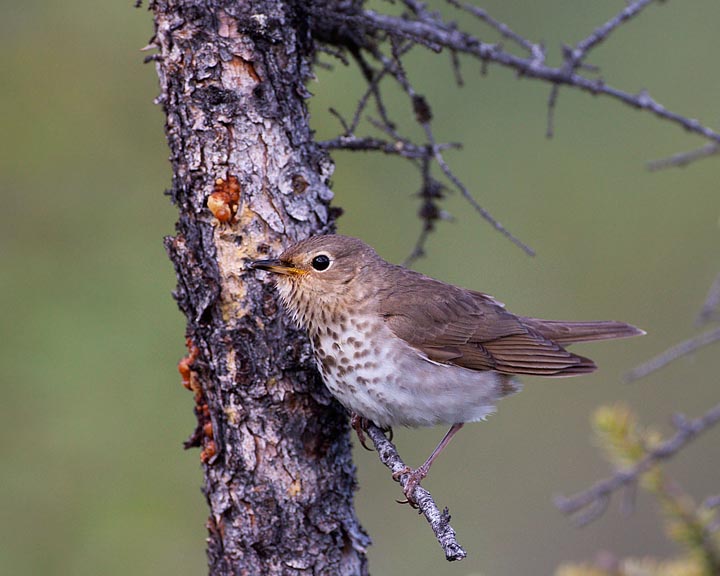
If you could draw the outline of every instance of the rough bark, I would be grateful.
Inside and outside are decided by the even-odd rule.
[[[333,227],[328,181],[333,165],[313,143],[304,100],[312,50],[303,13],[284,1],[162,0],[151,3],[156,25],[157,65],[173,170],[172,199],[180,211],[176,235],[165,242],[179,278],[175,298],[186,317],[189,355],[180,366],[185,382],[195,393],[198,428],[187,444],[203,446],[204,490],[210,507],[208,553],[210,574],[366,574],[365,548],[370,543],[354,514],[353,503],[355,481],[346,416],[328,394],[315,371],[307,341],[278,310],[276,297],[266,279],[244,270],[244,259],[274,256],[288,243]],[[224,212],[211,213],[206,201],[215,192]],[[226,193],[237,177],[240,198],[232,199]]]

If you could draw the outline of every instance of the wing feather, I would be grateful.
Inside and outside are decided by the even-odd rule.
[[[507,374],[530,374],[548,376],[561,376],[592,372],[596,367],[590,359],[568,352],[563,346],[542,334],[533,323],[509,313],[500,302],[485,294],[459,288],[416,273],[407,273],[400,281],[380,294],[380,312],[391,331],[433,361],[455,365],[474,370],[492,370]]]

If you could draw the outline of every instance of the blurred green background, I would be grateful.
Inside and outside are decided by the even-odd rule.
[[[2,391],[0,406],[0,571],[5,574],[205,574],[205,510],[198,453],[180,449],[194,425],[191,395],[182,388],[175,366],[183,351],[184,321],[171,297],[175,275],[162,247],[162,236],[172,233],[175,211],[162,191],[171,183],[161,110],[151,102],[158,92],[155,71],[139,50],[152,35],[151,15],[126,3],[69,2],[4,3],[0,9],[0,123],[4,135],[0,144],[0,287]],[[454,526],[471,557],[448,566],[425,523],[410,508],[393,504],[401,493],[373,454],[358,450],[358,512],[375,543],[369,554],[374,575],[483,574],[497,576],[551,573],[562,561],[592,558],[599,549],[621,554],[668,556],[677,551],[666,540],[652,500],[640,494],[634,515],[622,517],[616,500],[602,519],[579,531],[552,506],[551,495],[579,490],[610,471],[590,439],[589,416],[597,405],[624,400],[637,410],[642,420],[670,432],[669,415],[677,410],[695,416],[717,400],[718,348],[706,350],[634,385],[622,384],[622,375],[637,364],[696,332],[693,320],[720,265],[718,254],[718,163],[713,158],[683,170],[647,173],[643,162],[704,144],[673,125],[607,100],[567,90],[560,91],[553,141],[544,139],[548,87],[492,65],[482,78],[476,62],[464,62],[465,89],[456,89],[446,56],[415,50],[407,71],[432,104],[437,138],[465,142],[465,150],[446,154],[452,166],[486,208],[539,253],[533,260],[495,232],[455,194],[445,205],[457,220],[440,225],[417,269],[440,278],[494,294],[516,313],[570,319],[624,319],[648,330],[646,338],[578,347],[602,366],[594,376],[557,380],[525,379],[525,392],[501,403],[500,413],[485,424],[467,426],[437,464],[425,485],[454,513]],[[619,31],[591,57],[610,84],[632,91],[645,88],[668,108],[713,126],[720,114],[720,77],[717,72],[719,4],[707,0],[659,4]],[[338,204],[345,209],[339,231],[363,237],[390,260],[400,261],[410,252],[418,230],[418,174],[398,160],[365,154],[337,154],[334,184]],[[494,2],[481,4],[527,37],[545,42],[555,63],[560,43],[575,43],[625,4],[621,2]],[[331,104],[349,116],[363,87],[356,70],[340,67],[333,73],[319,70],[311,107],[319,138],[337,134],[338,124],[326,111]],[[720,447],[717,430],[698,441],[669,465],[669,472],[697,498],[718,492]],[[444,430],[396,431],[399,447],[410,464],[422,462]]]

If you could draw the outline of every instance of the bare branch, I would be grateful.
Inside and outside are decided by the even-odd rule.
[[[438,508],[429,492],[425,489],[418,485],[413,494],[415,500],[421,513],[425,516],[446,556],[447,561],[463,560],[467,555],[466,550],[457,542],[455,532],[450,523],[450,517],[447,507],[442,511]],[[379,458],[382,463],[391,470],[393,474],[400,473],[407,468],[397,451],[396,447],[385,435],[382,430],[373,424],[368,424],[366,431],[373,442]],[[399,481],[403,489],[407,483],[408,474],[400,475]]]
[[[417,145],[406,139],[391,141],[370,137],[340,136],[334,139],[319,142],[319,146],[328,150],[347,150],[370,151],[379,151],[387,154],[400,156],[409,159],[421,159],[427,156],[427,152],[426,147]],[[443,149],[452,148],[457,148],[459,145],[451,143],[441,145]]]
[[[651,373],[656,371],[679,358],[690,354],[719,340],[720,340],[720,327],[716,329],[706,332],[696,337],[685,340],[667,350],[654,358],[630,371],[625,378],[628,383],[644,377]]]
[[[585,525],[603,513],[612,494],[621,488],[636,482],[641,475],[649,471],[662,460],[669,459],[699,435],[707,431],[720,422],[720,404],[717,404],[702,416],[691,421],[680,415],[676,416],[673,422],[677,430],[675,435],[648,452],[648,454],[634,466],[618,471],[612,476],[596,483],[588,489],[570,497],[559,496],[555,498],[555,505],[564,513],[568,515],[575,515],[579,525]]]
[[[569,70],[567,64],[559,67],[552,67],[536,60],[533,56],[525,58],[508,53],[496,44],[485,43],[473,35],[463,32],[436,16],[419,16],[413,20],[403,17],[380,14],[371,10],[364,10],[355,15],[341,14],[326,14],[327,18],[333,18],[372,30],[383,31],[392,37],[409,39],[436,52],[445,48],[516,70],[520,76],[572,87],[591,94],[606,96],[638,109],[647,111],[654,115],[710,140],[720,143],[720,134],[703,125],[698,121],[669,110],[657,102],[644,90],[634,94],[607,85],[603,80],[586,78],[575,70]],[[582,48],[586,46],[585,53],[619,25],[630,18],[616,18],[610,21],[614,25],[606,27],[604,33],[594,33],[578,45]],[[636,7],[633,16],[646,5],[646,1],[632,3],[628,8]]]
[[[574,45],[562,47],[563,63],[556,67],[547,65],[544,45],[526,38],[492,16],[485,10],[460,0],[447,0],[448,4],[472,15],[523,51],[521,56],[508,52],[501,45],[483,42],[476,36],[461,30],[455,22],[445,20],[439,12],[431,11],[420,0],[400,0],[407,9],[402,15],[395,16],[362,9],[361,4],[348,4],[343,10],[329,10],[313,4],[309,9],[322,29],[341,31],[332,42],[353,55],[369,85],[359,101],[351,122],[342,124],[346,135],[354,137],[343,144],[339,138],[325,143],[328,148],[375,150],[398,155],[414,161],[424,159],[423,148],[427,148],[444,174],[486,221],[530,255],[534,251],[513,235],[486,210],[480,204],[453,172],[436,147],[430,126],[432,115],[430,105],[416,91],[403,70],[402,56],[417,44],[436,52],[446,49],[450,51],[451,63],[457,82],[461,84],[458,55],[463,54],[480,61],[483,74],[489,62],[515,70],[519,76],[548,82],[552,87],[548,100],[546,136],[553,137],[554,120],[560,87],[566,86],[595,95],[605,96],[656,116],[712,141],[700,150],[651,164],[650,169],[656,169],[668,165],[683,165],[697,158],[716,153],[720,148],[720,134],[697,121],[667,109],[643,90],[633,93],[610,86],[602,78],[588,77],[585,73],[596,73],[598,69],[585,61],[590,53],[622,26],[637,17],[653,0],[637,0],[630,2],[614,16]],[[386,77],[392,78],[408,96],[417,122],[427,134],[429,145],[402,135],[392,120],[384,102],[379,82]],[[376,139],[358,138],[355,134],[370,98],[376,102],[379,120],[368,120],[396,142],[403,142],[402,150],[398,151]],[[412,257],[419,255],[430,230],[425,222]],[[373,59],[381,65],[377,70],[370,65]],[[383,53],[389,43],[392,55]]]

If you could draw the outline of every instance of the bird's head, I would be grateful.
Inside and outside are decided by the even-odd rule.
[[[275,275],[276,284],[282,298],[294,313],[302,312],[299,308],[305,306],[307,302],[321,302],[327,304],[343,302],[349,304],[367,296],[366,291],[373,283],[363,282],[372,272],[374,265],[383,261],[373,249],[359,239],[337,235],[315,236],[291,246],[275,259],[253,261],[248,265],[252,269],[267,270]]]

